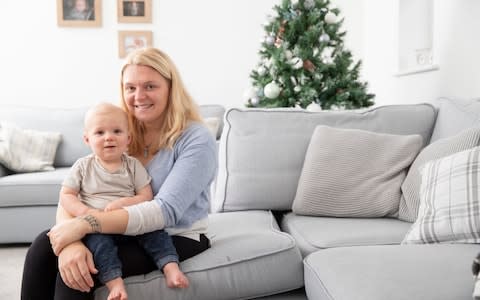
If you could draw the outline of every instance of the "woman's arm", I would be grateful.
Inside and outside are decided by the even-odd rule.
[[[128,223],[128,213],[125,209],[120,209],[108,212],[94,212],[90,214],[75,218],[67,219],[68,213],[59,205],[57,212],[57,220],[63,220],[52,227],[48,234],[54,252],[57,256],[67,245],[80,240],[87,234],[92,233],[99,233],[122,234],[124,233]]]
[[[91,274],[95,274],[98,272],[95,267],[92,254],[84,244],[80,241],[76,241],[64,247],[58,254],[58,268],[62,279],[68,287],[81,291],[87,292],[95,285]],[[73,216],[70,214],[59,204],[57,208],[56,217],[56,223],[58,224],[72,220]]]
[[[210,184],[214,178],[217,166],[216,145],[211,133],[203,125],[191,125],[176,142],[171,152],[165,151],[161,159],[150,162],[149,171],[153,179],[153,186],[156,193],[153,201],[124,208],[129,212],[128,226],[125,234],[135,235],[160,229],[177,226],[180,222],[193,222],[201,218],[207,217],[209,204],[208,197]],[[170,166],[170,161],[174,164],[168,169],[164,166]],[[182,226],[188,226],[191,224],[185,223]],[[155,163],[165,165],[157,165]]]

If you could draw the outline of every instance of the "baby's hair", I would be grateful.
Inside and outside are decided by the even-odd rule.
[[[106,114],[116,113],[124,117],[125,121],[128,126],[128,118],[127,114],[121,107],[111,103],[106,102],[103,102],[96,104],[89,109],[87,111],[85,115],[84,122],[84,126],[85,130],[86,130],[93,115]]]

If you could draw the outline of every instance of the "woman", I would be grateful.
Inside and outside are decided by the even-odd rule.
[[[201,122],[201,118],[193,101],[184,86],[174,64],[166,54],[155,48],[144,48],[130,54],[121,72],[122,106],[128,112],[132,138],[128,153],[143,162],[152,179],[152,186],[155,200],[113,211],[94,213],[78,218],[71,218],[59,204],[57,212],[57,224],[49,232],[40,234],[32,244],[26,256],[22,286],[22,299],[92,299],[94,283],[92,275],[96,273],[91,254],[80,240],[86,234],[96,232],[116,234],[135,235],[165,228],[171,235],[181,261],[191,257],[209,248],[209,241],[206,236],[208,220],[209,194],[209,187],[216,171],[216,153],[215,142],[208,130]],[[127,242],[119,245],[118,254],[123,264],[123,273],[125,277],[151,272],[156,269],[155,265],[135,242]]]

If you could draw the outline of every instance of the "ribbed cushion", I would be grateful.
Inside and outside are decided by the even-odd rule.
[[[369,131],[354,129],[341,129],[322,125],[316,127],[309,144],[292,209],[294,213],[304,215],[342,217],[381,217],[394,214],[398,211],[398,207],[401,195],[400,187],[406,175],[408,168],[423,145],[421,135],[397,135],[377,133]]]
[[[480,139],[480,128],[469,128],[452,137],[440,139],[430,144],[422,150],[412,164],[405,180],[401,187],[402,191],[402,196],[400,202],[398,218],[405,221],[412,222],[416,220],[420,203],[420,198],[419,194],[420,190],[421,180],[420,168],[428,161],[438,159],[479,145]]]

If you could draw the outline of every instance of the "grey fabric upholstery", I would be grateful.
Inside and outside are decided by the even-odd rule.
[[[191,287],[183,290],[167,288],[162,274],[158,270],[144,276],[131,277],[126,279],[126,287],[130,299],[206,299],[210,300],[237,299],[246,299],[275,294],[303,287],[303,277],[302,258],[292,237],[280,231],[272,214],[266,211],[246,211],[229,213],[213,214],[209,218],[209,235],[212,244],[210,249],[196,256],[181,263],[181,268],[189,278]],[[107,292],[106,288],[101,288],[96,293],[96,299],[106,299]]]
[[[471,300],[474,281],[470,272],[471,262],[478,252],[478,245],[460,245],[437,244],[433,245],[380,246],[346,247],[324,250],[313,253],[304,260],[305,282],[305,287],[308,298],[318,300],[343,300],[347,299],[366,300],[437,300],[441,299],[450,300]]]
[[[395,245],[400,243],[410,227],[411,223],[405,222],[392,218],[343,218],[303,216],[289,213],[282,218],[281,229],[294,237],[301,252],[304,257],[313,252],[329,248],[358,246],[373,245]]]
[[[301,215],[340,217],[382,217],[397,214],[401,195],[400,187],[405,178],[409,167],[424,143],[420,135],[399,135],[387,134],[355,129],[344,129],[327,126],[319,125],[315,129],[310,141],[305,158],[292,207],[292,211]]]
[[[436,99],[435,103],[438,107],[438,115],[432,135],[430,143],[437,141],[439,139],[452,136],[469,127],[480,127],[480,98],[470,99],[444,98]]]
[[[219,158],[219,169],[215,201],[213,205],[213,211],[228,211],[256,209],[289,210],[292,205],[308,145],[314,129],[318,124],[342,128],[361,129],[375,132],[406,135],[420,134],[425,143],[429,141],[436,115],[435,107],[428,104],[418,104],[416,105],[398,105],[384,106],[361,112],[349,111],[331,111],[313,112],[290,109],[231,109],[226,112],[224,132],[220,141]]]
[[[87,107],[67,109],[39,107],[34,108],[28,107],[15,106],[13,107],[3,107],[0,111],[0,120],[11,122],[24,129],[33,129],[43,131],[60,132],[62,135],[62,139],[58,147],[54,163],[54,167],[69,167],[74,163],[76,159],[90,152],[89,148],[82,142],[83,124],[84,113],[87,111]]]

